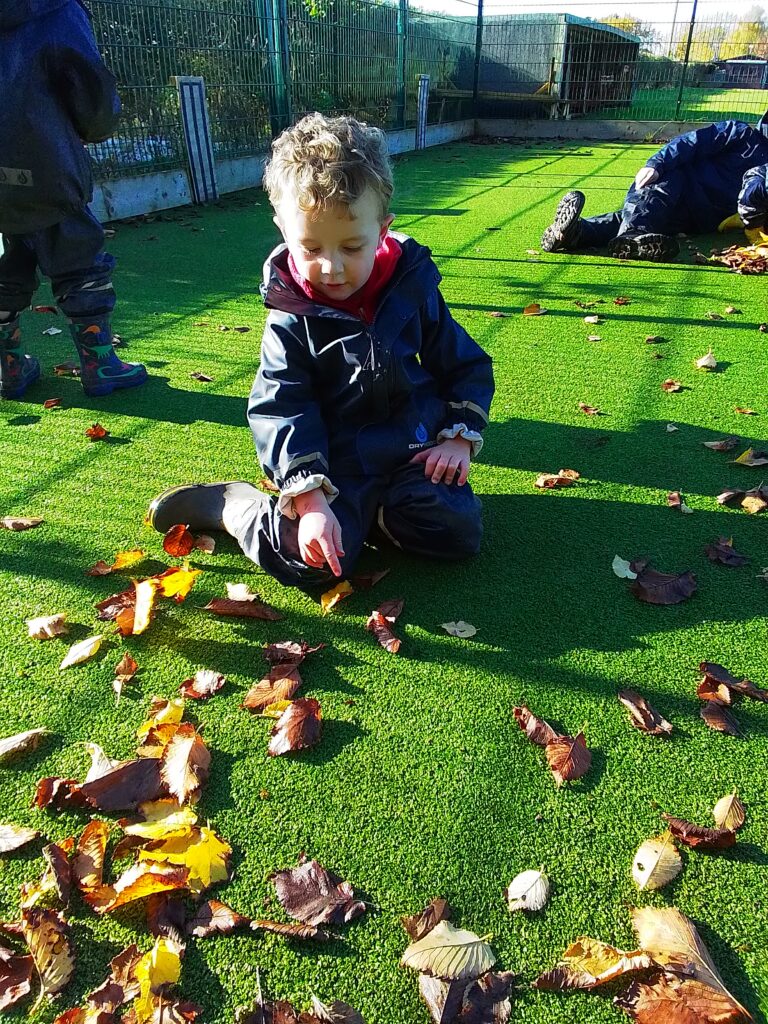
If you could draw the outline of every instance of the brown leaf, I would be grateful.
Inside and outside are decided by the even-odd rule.
[[[194,372],[190,373],[190,377],[201,382],[213,382],[214,378],[211,377],[199,371]]]
[[[649,335],[645,337],[645,344],[655,344],[662,343],[666,340],[663,336],[653,335]]]
[[[119,663],[115,667],[115,672],[116,680],[120,682],[121,687],[131,681],[138,670],[138,665],[129,652],[125,652]]]
[[[33,956],[22,956],[0,946],[0,1011],[10,1008],[30,993],[34,966]]]
[[[432,1021],[436,1024],[456,1024],[460,1019],[459,1014],[463,1006],[464,994],[469,988],[468,982],[464,979],[448,981],[422,973],[419,976],[419,993],[429,1010]]]
[[[140,987],[135,975],[135,968],[141,956],[137,946],[133,943],[110,961],[110,973],[104,983],[87,996],[87,1002],[95,1007],[110,1013],[139,994]],[[94,1024],[102,1024],[98,1018]],[[88,1020],[82,1024],[92,1024]],[[107,1020],[104,1024],[113,1024]]]
[[[404,599],[391,599],[381,604],[377,610],[388,622],[393,623],[397,620],[402,612],[404,605]]]
[[[188,527],[183,524],[176,524],[169,529],[166,533],[163,540],[163,550],[172,557],[186,557],[191,553],[195,546],[195,541],[193,536]]]
[[[87,806],[87,802],[81,792],[80,784],[77,780],[54,777],[46,777],[38,781],[32,804],[40,809],[51,807],[61,810]]]
[[[717,851],[729,848],[736,844],[735,830],[702,827],[688,821],[663,813],[662,816],[668,824],[669,830],[675,839],[687,846],[704,850]]]
[[[0,764],[9,763],[26,753],[36,750],[44,736],[49,735],[49,730],[42,728],[29,730],[0,740]]]
[[[588,770],[591,764],[591,754],[585,743],[584,735],[580,732],[576,737],[561,736],[547,744],[545,748],[545,753],[550,768],[558,786],[562,785],[566,781],[571,781],[582,777]]]
[[[534,486],[538,488],[549,489],[572,486],[575,481],[579,479],[580,475],[577,471],[568,469],[562,469],[556,474],[540,474],[534,482]]]
[[[450,920],[451,914],[451,909],[447,901],[441,898],[434,898],[421,913],[401,917],[401,923],[413,942],[421,939],[431,931],[440,920]]]
[[[730,567],[737,567],[747,563],[750,560],[745,556],[735,551],[733,547],[733,538],[720,537],[706,546],[704,550],[710,561]]]
[[[676,509],[683,513],[691,513],[692,511],[685,503],[681,492],[678,491],[668,492],[667,499],[668,506]]]
[[[623,296],[617,296],[613,301],[615,305],[622,306],[631,304],[631,299],[627,297]]]
[[[678,381],[672,378],[667,378],[661,385],[662,390],[669,393],[679,392],[683,390],[683,385]]]
[[[0,527],[6,529],[17,532],[37,527],[43,523],[44,519],[37,517],[7,516],[0,519]]]
[[[19,849],[40,836],[41,834],[38,830],[10,824],[0,824],[0,854],[11,852]]]
[[[640,1024],[725,1024],[739,1024],[753,1019],[733,1002],[729,995],[713,988],[697,980],[669,972],[658,971],[647,980],[634,979],[628,988],[614,999],[614,1004]]]
[[[728,436],[728,437],[715,441],[708,441],[702,442],[705,446],[713,450],[720,451],[730,451],[736,447],[740,440],[739,436]]]
[[[719,683],[710,677],[705,675],[698,684],[697,695],[703,700],[723,704],[730,705],[732,702],[731,690],[723,683]]]
[[[204,669],[198,671],[195,676],[184,681],[179,687],[183,697],[195,699],[206,699],[222,688],[226,681],[225,676],[212,670]]]
[[[160,764],[156,758],[142,757],[121,763],[112,771],[80,786],[81,794],[93,808],[105,812],[111,812],[121,810],[135,810],[139,804],[168,795],[164,779],[161,776]]]
[[[746,415],[757,415],[757,412],[750,408],[738,406],[733,408],[735,413]]]
[[[21,924],[25,940],[32,956],[41,986],[41,995],[47,998],[53,998],[65,988],[74,973],[74,954],[66,923],[61,915],[54,910],[36,907],[24,908],[21,913]]]
[[[104,861],[109,831],[109,826],[107,822],[94,819],[85,828],[77,843],[77,849],[72,861],[72,875],[85,901],[92,905],[102,900],[102,891],[105,887],[103,881]]]
[[[277,872],[272,876],[278,899],[289,916],[303,923],[315,926],[332,923],[337,924],[348,922],[365,912],[365,904],[355,900],[354,891],[350,883],[329,872],[316,861],[303,859],[297,867]]]
[[[41,885],[46,886],[48,878],[62,905],[66,907],[69,903],[73,876],[70,855],[74,846],[74,838],[69,838],[57,843],[52,843],[45,846],[42,851],[46,864],[46,868]]]
[[[132,584],[130,588],[122,592],[111,595],[95,605],[98,612],[98,619],[104,621],[109,621],[116,620],[121,613],[127,610],[132,610],[135,604],[136,596],[135,588]]]
[[[489,316],[495,318],[506,318],[509,314],[499,311],[495,310],[488,313]]]
[[[463,1007],[458,1020],[459,1024],[506,1024],[510,1020],[512,1009],[510,997],[516,976],[511,972],[489,972],[476,980],[471,982],[464,995]]]
[[[303,661],[307,654],[313,653],[323,648],[324,643],[313,647],[309,645],[304,641],[284,641],[266,645],[262,652],[267,661],[273,664],[285,664],[298,665]]]
[[[79,363],[72,361],[67,361],[54,367],[54,372],[56,376],[62,376],[79,377],[81,373]]]
[[[598,408],[587,404],[583,402],[579,402],[578,407],[581,412],[587,415],[604,415],[604,413]]]
[[[547,314],[547,309],[540,306],[540,304],[534,302],[524,307],[523,314],[527,316],[537,316]]]
[[[108,430],[98,423],[95,423],[85,430],[85,435],[93,441],[105,439],[109,434]]]
[[[639,694],[632,690],[626,689],[618,692],[618,698],[630,713],[632,724],[642,731],[654,735],[669,735],[672,731],[672,725],[665,719]]]
[[[244,927],[250,925],[250,918],[239,914],[223,903],[217,900],[211,899],[202,904],[197,910],[194,917],[187,923],[187,933],[199,938],[207,937],[213,934],[228,934],[238,927]]]
[[[364,573],[357,574],[351,577],[350,582],[356,591],[368,589],[372,588],[390,573],[390,568]]]
[[[310,925],[299,923],[286,923],[263,919],[255,919],[250,922],[250,926],[253,931],[263,931],[278,935],[285,938],[302,940],[315,939],[326,942],[330,937],[326,931]]]
[[[283,713],[271,731],[271,738],[268,748],[268,755],[277,756],[310,748],[319,742],[321,734],[321,710],[319,702],[313,698],[297,698]]]
[[[43,408],[47,410],[61,408],[62,406],[62,398],[51,398],[43,401]]]
[[[514,717],[530,741],[537,745],[545,747],[550,743],[560,739],[561,735],[554,730],[546,721],[537,717],[524,705],[513,709]]]
[[[166,937],[181,947],[185,946],[186,920],[186,910],[184,898],[172,892],[152,893],[147,899],[146,906],[147,925],[150,934],[156,937]]]
[[[371,613],[366,624],[366,628],[373,633],[380,645],[390,653],[398,653],[402,641],[396,636],[391,627],[401,613],[404,603],[402,599],[397,599],[386,602]]]
[[[263,602],[256,600],[240,601],[223,598],[214,598],[206,605],[204,610],[211,611],[222,616],[247,617],[268,621],[279,621],[283,619],[283,614]]]
[[[735,737],[741,737],[742,733],[738,722],[731,712],[719,702],[709,701],[700,709],[700,716],[711,729],[729,734]]]
[[[241,706],[255,712],[262,711],[271,704],[284,700],[291,700],[302,682],[300,674],[294,664],[289,662],[283,663],[277,663],[272,665],[267,676],[258,683],[251,687],[245,697]]]
[[[160,774],[169,792],[182,804],[207,781],[211,759],[209,751],[192,724],[184,723],[179,727],[166,747],[160,760]]]
[[[638,599],[647,603],[662,605],[667,605],[679,603],[690,597],[697,590],[696,576],[690,571],[678,574],[663,573],[646,566],[630,584],[630,590]]]

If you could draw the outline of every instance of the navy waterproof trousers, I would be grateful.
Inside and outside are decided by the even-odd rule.
[[[479,551],[482,534],[481,503],[468,485],[433,483],[424,476],[424,465],[408,463],[389,477],[333,477],[340,492],[330,505],[340,524],[345,555],[341,560],[343,575],[350,573],[366,541],[386,539],[407,552],[442,560],[458,560],[475,554]],[[298,518],[292,520],[279,512],[276,498],[268,496],[254,487],[252,505],[244,500],[233,519],[227,516],[227,529],[237,540],[246,555],[283,584],[306,587],[325,584],[334,578],[329,570],[310,567],[301,559],[298,543]]]
[[[36,232],[22,235],[3,235],[3,251],[0,257],[0,310],[16,313],[28,307],[39,283],[38,271],[50,279],[56,303],[64,314],[71,318],[85,318],[110,314],[115,304],[115,295],[112,284],[112,274],[115,262],[114,257],[104,251],[104,228],[87,206],[79,212],[54,225]]]
[[[585,218],[580,221],[581,232],[578,239],[578,248],[600,248],[619,235],[634,235],[652,233],[674,236],[681,232],[690,233],[705,233],[716,230],[722,218],[717,214],[718,219],[712,223],[706,222],[706,217],[696,216],[689,210],[685,201],[685,174],[680,171],[672,171],[665,177],[639,191],[632,185],[628,192],[622,209],[618,212]]]

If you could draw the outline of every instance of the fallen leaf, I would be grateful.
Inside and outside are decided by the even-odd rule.
[[[298,665],[303,661],[307,654],[313,653],[323,648],[324,644],[311,646],[304,641],[284,641],[266,645],[262,652],[266,660],[272,664],[285,664]]]
[[[30,955],[24,956],[14,953],[10,950],[0,947],[0,1012],[13,1006],[30,993],[34,969],[34,960]]]
[[[675,1022],[695,1024],[736,1024],[753,1020],[749,1015],[745,1016],[734,1004],[732,998],[698,981],[674,973],[658,971],[645,982],[634,978],[626,991],[614,998],[614,1004],[640,1024],[662,1024],[666,1022]]]
[[[442,623],[441,626],[449,635],[459,638],[470,638],[476,635],[477,629],[475,626],[462,620],[457,621]]]
[[[519,706],[512,709],[515,719],[530,741],[537,745],[545,747],[561,737],[546,721],[537,717],[526,706]]]
[[[576,737],[567,736],[560,736],[548,743],[545,748],[545,753],[550,768],[558,786],[562,785],[566,781],[571,781],[582,777],[588,770],[591,764],[591,754],[585,743],[584,735],[580,732]]]
[[[655,344],[662,343],[666,340],[663,336],[653,335],[649,335],[645,337],[645,344]]]
[[[663,812],[662,816],[668,824],[670,832],[675,839],[687,846],[704,850],[717,851],[729,848],[736,844],[735,830],[703,827]]]
[[[677,432],[679,429],[676,425],[672,423],[668,423],[666,426],[666,432],[670,433],[673,432]]]
[[[585,936],[578,939],[566,949],[559,963],[554,969],[539,976],[532,985],[539,990],[592,989],[608,983],[627,974],[647,969],[652,963],[651,958],[641,950],[626,952],[595,939]]]
[[[69,629],[66,623],[66,613],[60,613],[52,616],[44,616],[26,620],[28,628],[28,634],[31,638],[40,639],[46,639],[68,634]]]
[[[171,892],[151,894],[147,899],[146,906],[147,928],[153,937],[164,937],[169,939],[181,948],[185,946],[186,922],[186,909],[184,895]]]
[[[591,406],[583,402],[579,402],[578,407],[581,412],[587,415],[605,415],[599,408]]]
[[[226,676],[209,669],[202,669],[197,672],[194,677],[186,680],[180,685],[180,691],[183,697],[195,699],[206,699],[221,689],[226,681]]]
[[[735,413],[746,415],[757,415],[757,412],[750,408],[738,406],[733,408]]]
[[[350,582],[346,580],[342,580],[332,588],[322,594],[320,600],[322,611],[326,614],[341,601],[353,593],[353,587]]]
[[[46,329],[42,331],[42,334],[48,336],[54,336],[63,333],[62,329],[51,326]]]
[[[390,569],[386,569],[365,573],[357,574],[351,577],[350,581],[355,590],[361,590],[370,589],[378,583],[389,574]]]
[[[38,830],[10,824],[0,824],[0,854],[11,852],[20,848],[42,835]]]
[[[250,922],[250,928],[254,931],[265,931],[285,938],[302,940],[313,939],[324,941],[330,938],[328,933],[316,927],[295,922],[291,923],[278,922],[265,919],[255,919]]]
[[[43,408],[47,410],[56,409],[62,407],[62,398],[51,398],[43,401]]]
[[[728,709],[721,702],[709,701],[700,709],[700,716],[710,729],[728,734],[735,737],[741,737],[742,733],[738,721]]]
[[[473,980],[488,972],[495,962],[495,958],[489,945],[482,938],[467,930],[457,928],[448,921],[442,920],[424,937],[408,947],[400,960],[401,965],[446,980]]]
[[[613,301],[615,305],[622,306],[631,304],[631,299],[627,297],[623,296],[617,296]]]
[[[112,886],[104,887],[107,892],[105,901],[91,904],[97,914],[112,912],[127,904],[154,894],[186,889],[189,872],[185,867],[166,867],[160,864],[151,862],[140,862],[129,867]]]
[[[534,486],[538,488],[549,489],[572,486],[580,477],[579,472],[569,469],[560,469],[557,474],[540,474],[534,482]]]
[[[141,561],[145,558],[145,554],[143,550],[139,549],[122,552],[118,552],[111,565],[102,560],[98,561],[93,567],[86,571],[86,575],[95,576],[100,576],[107,575],[131,566]]]
[[[251,331],[251,326],[236,326],[231,329],[239,333],[246,333]]]
[[[732,538],[721,537],[705,547],[704,551],[710,561],[732,567],[737,567],[746,564],[749,560],[746,556],[742,555],[734,550]]]
[[[712,311],[708,311],[705,315],[706,319],[715,321],[719,321],[725,319],[722,315],[716,312]]]
[[[612,570],[617,577],[633,580],[637,579],[637,573],[632,570],[630,562],[622,558],[618,555],[615,555],[612,564]]]
[[[659,890],[674,879],[682,870],[682,861],[673,841],[672,833],[668,831],[661,835],[647,840],[639,847],[633,861],[632,875],[640,890]]]
[[[546,314],[548,310],[542,307],[537,303],[532,303],[523,308],[523,314],[527,316],[537,316]]]
[[[732,462],[732,463],[751,467],[755,467],[768,465],[768,451],[762,450],[756,450],[750,447]]]
[[[105,899],[103,878],[105,853],[109,834],[109,824],[94,818],[85,828],[78,841],[76,851],[72,861],[72,876],[85,901],[93,906]],[[105,898],[110,898],[113,894],[111,888]]]
[[[713,810],[713,815],[718,829],[723,829],[735,832],[744,824],[745,818],[744,807],[735,791],[723,797],[718,801]]]
[[[671,574],[659,572],[646,566],[638,574],[637,579],[630,584],[630,590],[638,599],[647,603],[662,605],[677,604],[689,598],[697,589],[696,577],[690,571],[678,574]]]
[[[94,781],[110,773],[122,763],[118,760],[110,758],[106,755],[100,746],[91,742],[85,742],[84,745],[91,758],[91,764],[83,784]]]
[[[283,619],[282,613],[262,602],[252,599],[241,601],[237,601],[224,598],[214,598],[206,605],[204,609],[223,616],[242,617],[248,617],[268,621],[279,621]]]
[[[156,1021],[160,1024],[172,1024],[184,1019],[163,1010],[163,1001],[160,997],[166,993],[168,988],[178,982],[181,972],[181,949],[171,940],[161,936],[156,939],[152,950],[141,958],[134,967],[134,973],[139,986],[139,993],[133,1006],[137,1024],[152,1024]]]
[[[115,677],[112,682],[112,686],[117,696],[119,702],[123,687],[129,683],[134,677],[138,669],[138,665],[130,654],[126,652],[120,661],[115,667]]]
[[[179,804],[176,800],[167,798],[140,803],[137,808],[142,817],[141,821],[132,821],[122,818],[118,823],[126,835],[139,837],[143,839],[160,839],[188,833],[189,829],[197,823],[197,816],[191,807]]]
[[[69,650],[60,664],[59,669],[62,670],[86,662],[92,658],[97,654],[103,640],[103,635],[95,635],[84,640],[72,646]]]
[[[672,731],[672,725],[665,719],[639,694],[633,690],[625,689],[618,692],[618,697],[621,702],[629,711],[633,725],[642,731],[652,735],[669,735]]]
[[[667,378],[661,385],[662,390],[670,393],[683,391],[683,385],[678,381],[672,378]]]
[[[187,885],[190,890],[199,894],[210,886],[227,880],[229,876],[229,863],[232,852],[231,847],[225,842],[210,828],[193,826],[181,834],[152,841],[139,851],[140,861],[163,863],[188,868]]]
[[[574,300],[574,304],[578,307],[585,310],[588,309],[593,308],[597,305],[601,304],[605,304],[605,299],[596,299],[594,300],[585,301],[583,300]]]
[[[72,361],[67,361],[54,367],[54,372],[56,376],[64,376],[79,377],[81,373],[79,363]]]
[[[680,492],[678,491],[668,492],[667,501],[669,507],[677,509],[681,512],[689,514],[694,510],[686,505]]]
[[[44,519],[37,517],[6,516],[0,519],[0,527],[16,532],[18,532],[37,527],[43,523]]]
[[[740,439],[736,436],[730,436],[719,440],[702,442],[705,446],[713,450],[720,451],[729,451],[736,447]]]
[[[251,919],[236,912],[222,902],[213,899],[205,902],[197,910],[194,916],[187,924],[187,933],[198,938],[204,938],[214,934],[228,934],[237,928],[249,926]]]
[[[182,567],[172,567],[151,578],[157,583],[160,596],[172,598],[178,603],[183,602],[189,593],[202,570],[196,569],[191,570],[187,566]]]
[[[268,752],[269,756],[277,756],[310,748],[319,742],[321,734],[321,711],[319,702],[313,698],[298,698],[291,703],[272,729]]]
[[[130,610],[131,612],[135,603],[135,588],[132,584],[129,589],[119,593],[111,595],[95,605],[98,613],[97,617],[103,621],[111,621],[116,620],[121,613]]]
[[[32,311],[36,313],[51,314],[58,315],[58,310],[56,306],[46,305],[37,305],[32,307]]]
[[[491,317],[496,318],[506,318],[509,314],[499,311],[491,311],[487,314]]]
[[[276,872],[272,877],[280,904],[291,918],[312,926],[347,923],[365,912],[365,903],[356,900],[352,885],[325,869],[315,859],[302,859],[297,867]]]
[[[87,802],[80,792],[80,784],[77,780],[54,777],[45,777],[38,781],[32,805],[40,809],[51,806],[57,809],[68,809],[86,806]]]
[[[740,314],[742,310],[732,305],[730,305],[725,308],[724,312],[729,315]]]
[[[21,910],[21,926],[23,934],[33,960],[41,987],[41,997],[52,999],[62,991],[69,982],[74,972],[74,952],[66,923],[61,914],[51,909],[34,907]]]
[[[108,430],[98,423],[95,423],[85,430],[85,435],[93,441],[105,439],[109,434]]]
[[[735,1012],[744,1016],[735,1016],[730,1019],[735,1022],[740,1020],[751,1021],[751,1016],[727,991],[707,950],[692,922],[674,907],[664,908],[644,907],[635,909],[632,913],[632,922],[638,937],[640,947],[651,956],[654,961],[665,969],[685,977],[691,977],[709,987],[731,1003]],[[685,1018],[679,1017],[680,1024],[684,1024]],[[724,1022],[729,1019],[721,1016],[720,1021]],[[709,1020],[719,1020],[715,1017]]]
[[[150,757],[140,757],[119,763],[115,768],[80,787],[80,795],[93,807],[101,811],[110,812],[121,810],[135,810],[140,804],[168,795],[165,781],[161,774],[159,759]]]
[[[195,537],[195,542],[194,546],[195,550],[199,550],[209,554],[214,553],[216,546],[216,542],[214,538],[204,534],[202,534]]]
[[[195,541],[193,536],[188,527],[183,524],[176,524],[169,529],[166,533],[163,540],[163,550],[172,557],[187,557],[195,547]]]
[[[293,702],[287,699],[277,701],[265,707],[261,713],[260,717],[278,720],[287,709]]]
[[[587,340],[590,342],[600,342],[603,338],[599,335],[591,334],[587,336]]]
[[[130,631],[132,635],[139,635],[147,630],[152,620],[159,589],[157,581],[153,577],[134,583],[135,598]],[[118,626],[121,623],[118,618]]]
[[[214,378],[211,377],[199,371],[196,371],[189,374],[191,378],[201,382],[213,382]]]
[[[160,727],[167,725],[178,726],[181,722],[184,710],[184,701],[180,697],[169,700],[158,697],[153,697],[150,706],[148,719],[140,725],[137,731],[137,738],[140,742],[145,741]]]
[[[695,361],[695,365],[697,368],[709,371],[716,369],[718,364],[710,348],[706,354]]]
[[[366,624],[366,628],[373,633],[376,639],[382,647],[390,653],[397,653],[401,645],[401,639],[397,637],[391,629],[390,620],[379,610],[374,610],[369,617]]]
[[[584,322],[591,325],[596,325],[602,323],[602,318],[595,314],[584,317]]]
[[[550,883],[543,871],[530,869],[519,874],[512,880],[505,893],[509,912],[521,910],[536,912],[542,909],[548,901],[550,890]]]
[[[241,706],[255,712],[263,711],[267,707],[277,702],[292,699],[302,682],[300,674],[295,663],[278,663],[272,665],[267,676],[258,683],[251,687],[245,697]]]
[[[170,793],[183,803],[207,781],[211,761],[210,753],[200,736],[191,723],[181,724],[165,748],[160,763],[161,776]]]
[[[441,898],[434,898],[421,913],[401,917],[401,923],[412,940],[417,941],[427,935],[441,920],[449,920],[451,912],[448,902]]]

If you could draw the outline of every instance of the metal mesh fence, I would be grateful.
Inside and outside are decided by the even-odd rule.
[[[430,75],[428,123],[440,123],[478,116],[710,121],[732,116],[753,121],[768,107],[768,15],[760,8],[723,11],[719,0],[641,0],[617,15],[584,0],[564,4],[541,0],[536,8],[458,0],[89,0],[98,44],[119,82],[125,115],[116,137],[91,148],[102,179],[184,166],[184,141],[173,75],[201,75],[205,80],[215,157],[219,159],[265,153],[273,136],[303,112],[348,113],[387,129],[414,126],[418,75]]]

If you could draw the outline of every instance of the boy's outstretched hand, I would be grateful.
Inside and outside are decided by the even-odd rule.
[[[455,481],[459,486],[463,486],[467,480],[470,466],[471,442],[460,437],[440,442],[434,446],[419,452],[411,459],[411,463],[425,463],[425,476],[436,484],[442,481],[447,484],[451,484]]]
[[[298,540],[301,557],[307,565],[321,569],[326,563],[336,577],[343,575],[339,559],[344,556],[340,524],[330,507],[324,492],[321,487],[293,498],[295,508],[300,518],[298,530]]]

